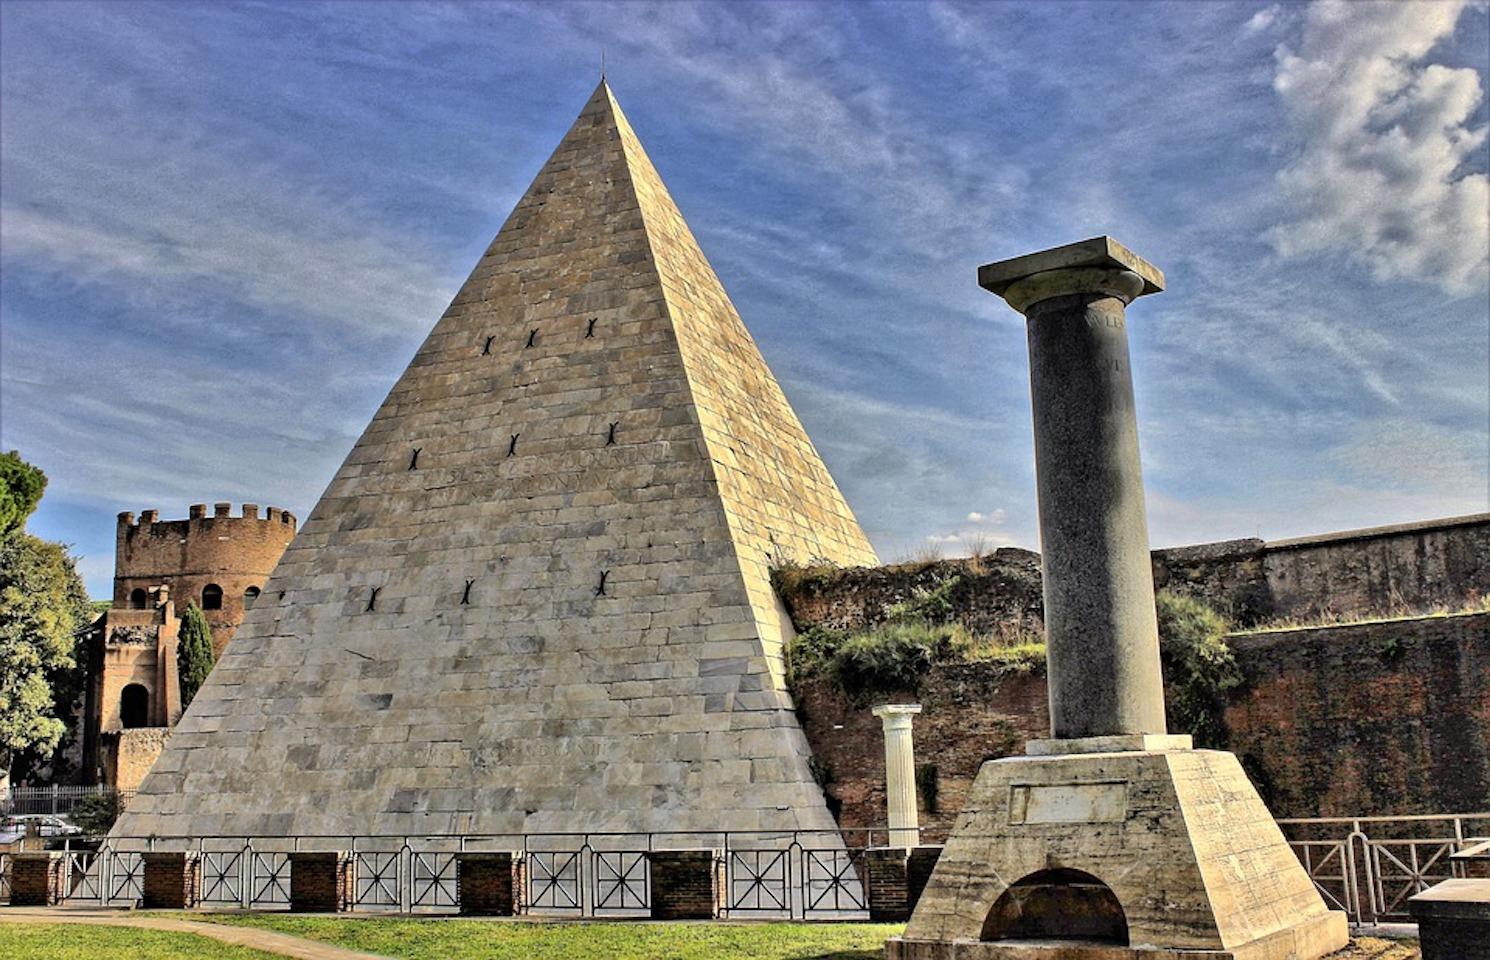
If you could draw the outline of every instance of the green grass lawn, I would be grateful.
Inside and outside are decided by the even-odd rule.
[[[30,960],[115,960],[119,958],[147,958],[151,960],[285,960],[278,955],[228,944],[185,933],[86,924],[0,923],[0,957]]]
[[[547,923],[445,919],[347,918],[260,915],[196,915],[202,921],[260,927],[353,949],[411,960],[508,960],[810,960],[874,960],[881,957],[884,940],[901,932],[903,925],[865,924],[571,922]]]

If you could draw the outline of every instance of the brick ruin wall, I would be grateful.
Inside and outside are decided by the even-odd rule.
[[[102,749],[105,781],[121,791],[131,793],[136,790],[162,751],[171,734],[171,729],[164,727],[145,727],[114,731],[105,735]]]
[[[1277,541],[1248,539],[1157,550],[1153,552],[1155,586],[1200,597],[1245,626],[1273,619],[1352,618],[1375,614],[1408,615],[1456,605],[1490,594],[1490,513]]]
[[[1230,745],[1280,815],[1337,816],[1481,811],[1490,809],[1490,612],[1359,623],[1332,627],[1233,635],[1230,640],[1246,679],[1230,697],[1225,713]]]
[[[1490,807],[1490,612],[1407,617],[1296,629],[1232,634],[1229,639],[1246,680],[1229,697],[1224,716],[1229,742],[1277,817],[1458,812]],[[1027,739],[1048,735],[1048,702],[1043,668],[1019,672],[990,663],[938,663],[917,688],[856,703],[824,677],[809,677],[794,686],[798,709],[830,802],[845,827],[881,824],[885,821],[883,734],[869,708],[878,702],[921,702],[914,728],[922,820],[929,841],[945,836],[982,761],[1022,753]],[[1378,610],[1455,607],[1490,593],[1490,518],[1480,517],[1242,549],[1234,543],[1155,551],[1156,580],[1221,605],[1268,581],[1267,551],[1278,551],[1272,583],[1293,588],[1249,595],[1268,600],[1268,616],[1307,618],[1329,610],[1336,615],[1365,617]],[[842,631],[862,630],[884,619],[886,608],[961,575],[949,598],[953,618],[984,634],[1010,622],[1038,630],[1041,610],[1038,555],[1010,548],[975,562],[960,560],[791,576],[783,580],[784,600],[799,630],[819,625]],[[935,809],[928,809],[924,786],[935,783]]]
[[[1229,697],[1224,716],[1229,743],[1276,817],[1298,817],[1470,812],[1490,807],[1490,612],[1381,621],[1231,636],[1230,640],[1246,680]],[[810,678],[796,685],[799,714],[831,806],[845,828],[885,823],[883,735],[872,702],[918,702],[924,706],[913,727],[921,820],[928,843],[944,839],[983,761],[1022,753],[1027,739],[1048,736],[1048,702],[1043,668],[1012,672],[987,662],[938,664],[916,689],[884,694],[858,704],[823,677]],[[928,803],[927,781],[935,782],[935,800]]]
[[[133,592],[168,584],[177,616],[184,616],[189,601],[203,607],[203,591],[211,583],[222,589],[221,608],[203,610],[213,631],[215,653],[219,656],[243,620],[246,590],[261,589],[297,530],[294,515],[271,506],[261,518],[257,504],[244,504],[241,517],[231,517],[231,503],[216,503],[210,515],[205,504],[192,505],[187,520],[159,521],[157,511],[144,511],[137,522],[132,513],[122,513],[118,520],[113,606],[128,609]]]

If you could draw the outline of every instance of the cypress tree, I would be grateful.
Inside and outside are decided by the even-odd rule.
[[[179,634],[177,652],[180,693],[183,709],[188,706],[206,679],[214,663],[214,656],[211,629],[202,612],[195,603],[191,602],[182,621]]]

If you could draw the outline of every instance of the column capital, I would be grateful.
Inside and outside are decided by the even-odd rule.
[[[1023,313],[1033,304],[1057,296],[1081,293],[1101,293],[1120,298],[1125,304],[1140,296],[1163,291],[1165,282],[1163,272],[1111,237],[1100,236],[1095,238],[980,266],[978,273],[979,285],[1009,302],[1013,308]]]
[[[922,706],[918,704],[882,704],[872,708],[872,715],[880,718],[887,727],[893,724],[910,724],[912,717],[922,712]]]

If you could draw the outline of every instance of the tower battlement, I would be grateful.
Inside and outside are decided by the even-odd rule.
[[[118,527],[121,534],[127,529],[168,525],[189,525],[194,521],[244,521],[264,523],[278,523],[288,526],[292,532],[297,524],[297,518],[287,510],[273,506],[267,507],[264,516],[260,516],[260,505],[253,503],[242,503],[240,516],[233,517],[231,502],[214,502],[210,517],[207,504],[194,504],[189,507],[187,519],[160,521],[158,510],[152,509],[141,511],[137,521],[135,512],[127,511],[118,513]],[[191,532],[187,526],[187,536]]]
[[[152,604],[153,591],[166,585],[178,616],[184,616],[187,604],[194,601],[205,613],[214,633],[214,645],[220,654],[297,531],[296,517],[288,511],[270,506],[261,514],[258,503],[242,503],[240,516],[233,516],[233,503],[192,504],[185,519],[162,520],[156,509],[118,514],[113,607],[125,609],[143,609]]]

